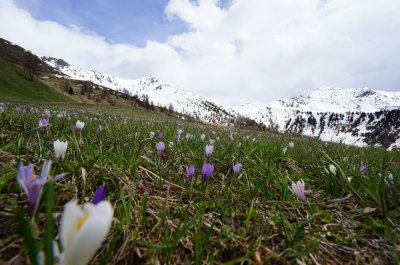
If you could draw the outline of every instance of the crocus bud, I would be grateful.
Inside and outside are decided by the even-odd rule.
[[[329,167],[330,172],[334,175],[336,175],[337,170],[335,166],[332,164],[330,164]]]
[[[156,146],[157,151],[159,152],[161,157],[164,157],[165,146],[164,142],[161,141],[157,143]]]
[[[157,130],[157,134],[158,138],[162,138],[163,136],[163,132],[161,130]]]
[[[76,123],[76,124],[75,128],[79,131],[82,131],[84,127],[85,123],[80,121],[79,119]]]
[[[394,176],[390,173],[385,179],[385,184],[387,189],[392,190],[394,189],[395,185],[393,177]]]
[[[213,152],[213,145],[206,145],[205,149],[205,153],[207,160],[209,160],[211,155]]]
[[[105,199],[106,195],[106,190],[104,186],[100,186],[96,191],[93,197],[92,203],[96,205],[97,204]]]
[[[362,174],[365,174],[368,169],[368,166],[364,164],[362,164],[359,169]]]
[[[194,165],[189,165],[186,169],[187,174],[190,181],[191,182],[193,178],[195,172],[195,168]]]
[[[236,177],[238,177],[240,174],[242,166],[243,165],[239,163],[235,163],[237,164],[234,164],[232,168],[233,168],[233,171]]]
[[[55,154],[56,159],[60,159],[63,160],[65,156],[66,151],[68,143],[67,141],[63,142],[59,140],[57,140],[53,142]]]
[[[283,156],[284,155],[285,155],[287,151],[287,147],[285,145],[282,149]]]
[[[214,170],[214,166],[213,164],[205,163],[204,164],[202,168],[202,172],[204,181],[207,181],[208,179],[212,174]]]

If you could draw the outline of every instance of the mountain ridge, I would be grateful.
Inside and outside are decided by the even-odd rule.
[[[268,103],[249,103],[233,106],[225,106],[219,105],[204,97],[165,82],[153,76],[149,76],[133,80],[123,79],[95,71],[73,66],[60,59],[45,57],[44,61],[70,78],[89,81],[130,95],[134,95],[142,99],[150,100],[154,105],[172,108],[176,111],[207,122],[225,125],[235,124],[239,119],[253,120],[256,124],[262,124],[264,128],[286,133],[290,133],[318,138],[325,141],[331,141],[360,146],[373,145],[378,145],[389,149],[400,148],[400,92],[391,92],[376,90],[369,88],[349,88],[321,87],[308,94],[301,95],[287,99],[275,100]]]
[[[61,59],[50,57],[42,57],[43,61],[62,72],[65,75],[73,79],[90,81],[95,84],[111,88],[111,89],[134,96],[134,95],[141,99],[146,99],[150,101],[155,105],[170,108],[180,113],[191,116],[205,122],[209,122],[224,125],[234,125],[240,118],[240,114],[226,109],[222,106],[211,101],[199,95],[163,81],[153,76],[149,76],[138,79],[131,80],[119,78],[111,75],[104,74],[94,70],[90,70],[79,67],[73,66],[69,64]],[[59,60],[66,63],[59,64]],[[252,121],[246,121],[248,124]],[[251,125],[256,127],[256,124]]]

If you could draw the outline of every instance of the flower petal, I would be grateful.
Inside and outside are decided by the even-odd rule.
[[[102,243],[106,237],[111,226],[113,211],[111,204],[107,201],[103,201],[95,206],[89,203],[84,206],[85,210],[89,217],[88,218],[81,228],[75,239],[72,247],[68,249],[63,253],[62,262],[63,265],[83,265],[88,263]]]
[[[43,166],[42,169],[41,173],[39,177],[42,179],[47,179],[48,174],[49,175],[51,164],[51,160],[47,160],[49,161],[45,161]]]
[[[17,176],[17,180],[20,185],[26,194],[28,193],[28,181],[31,176],[32,178],[33,172],[33,165],[29,165],[25,167],[24,167],[22,162],[19,164]]]
[[[74,242],[74,240],[78,232],[76,228],[76,221],[81,217],[85,214],[84,213],[81,208],[74,199],[73,201],[68,202],[64,207],[64,209],[61,221],[61,243],[63,251],[68,250],[66,249],[71,249]]]
[[[59,174],[58,174],[54,176],[54,180],[57,181],[58,181],[63,178],[65,174],[63,173]]]

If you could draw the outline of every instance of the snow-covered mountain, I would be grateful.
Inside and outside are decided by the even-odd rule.
[[[373,90],[368,88],[341,88],[323,87],[314,91],[308,95],[302,95],[284,100],[274,101],[268,104],[270,107],[281,108],[283,107],[301,111],[326,112],[344,113],[349,111],[366,112],[374,112],[384,110],[400,108],[400,92],[389,92]]]
[[[199,119],[203,121],[221,124],[231,124],[237,121],[238,116],[245,117],[258,123],[282,132],[289,132],[318,138],[325,141],[330,141],[361,146],[368,145],[379,145],[388,148],[400,148],[400,92],[392,92],[380,91],[367,88],[350,88],[346,89],[326,87],[320,88],[307,95],[302,95],[288,99],[278,100],[267,103],[249,103],[237,106],[221,106],[199,95],[162,81],[152,76],[134,80],[123,79],[95,71],[73,66],[60,59],[43,56],[42,60],[72,79],[91,81],[95,84],[132,95],[136,95],[142,99],[147,99],[156,106],[171,107],[176,111]]]
[[[279,100],[264,104],[249,103],[238,106],[232,106],[231,109],[241,114],[282,132],[290,132],[308,136],[317,137],[325,141],[341,142],[348,144],[363,146],[369,144],[378,144],[387,148],[400,147],[400,92],[390,92],[373,90],[368,88],[335,88],[323,87],[309,94],[283,100]]]
[[[232,110],[228,111],[223,107],[201,96],[173,85],[167,83],[153,76],[150,76],[139,79],[132,80],[124,79],[101,73],[94,70],[89,70],[84,68],[73,66],[62,60],[50,57],[42,57],[42,60],[51,66],[59,70],[70,79],[90,81],[96,84],[131,95],[136,95],[143,100],[147,100],[157,106],[166,107],[183,114],[189,115],[202,121],[227,125],[233,123],[238,114]]]

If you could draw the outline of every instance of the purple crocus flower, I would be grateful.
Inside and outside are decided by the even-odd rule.
[[[193,165],[189,165],[186,169],[187,174],[190,181],[191,182],[193,178],[195,171],[195,166]]]
[[[157,130],[157,134],[158,138],[162,138],[163,136],[163,132],[161,130]]]
[[[16,112],[19,113],[23,112],[24,111],[20,108],[22,107],[16,106]]]
[[[385,178],[385,184],[387,189],[392,190],[394,189],[395,185],[394,181],[393,176],[394,175],[390,174]]]
[[[214,170],[214,165],[209,163],[204,163],[202,168],[202,172],[204,181],[207,181],[208,179],[212,174]]]
[[[303,180],[299,181],[297,181],[297,183],[292,182],[291,187],[289,187],[289,189],[292,193],[296,195],[299,200],[303,202],[306,202],[307,200],[305,196],[305,185]]]
[[[106,190],[104,186],[100,186],[96,191],[93,197],[92,203],[96,205],[97,204],[105,199],[106,195]]]
[[[233,165],[233,171],[236,177],[238,177],[240,174],[242,166],[242,164],[238,163],[234,164]]]
[[[209,160],[211,155],[213,152],[213,145],[206,145],[205,150],[205,152],[207,160]]]
[[[368,166],[364,164],[362,164],[359,169],[362,174],[365,174],[368,169]]]
[[[23,166],[22,161],[18,167],[17,180],[18,182],[27,195],[29,204],[33,212],[35,211],[37,203],[39,199],[42,188],[47,182],[51,164],[51,160],[47,160],[49,161],[45,161],[39,176],[34,175],[34,171],[33,164],[29,164],[28,166]],[[55,180],[59,180],[64,174],[59,174],[54,177]]]
[[[157,143],[156,146],[157,151],[159,152],[161,157],[164,157],[165,146],[164,142],[161,141]]]
[[[49,124],[49,118],[41,118],[39,121],[39,128],[44,129],[47,133],[47,129]]]
[[[184,133],[184,129],[182,128],[180,129],[178,129],[177,134],[180,135]]]

